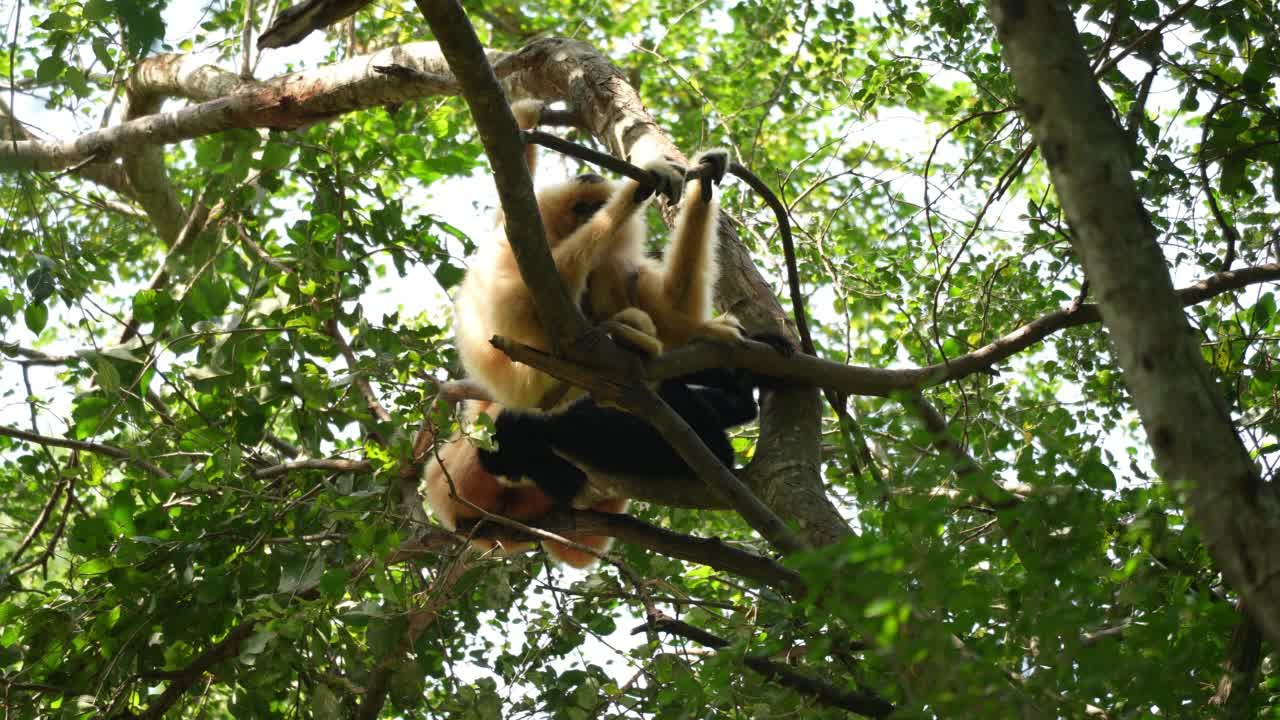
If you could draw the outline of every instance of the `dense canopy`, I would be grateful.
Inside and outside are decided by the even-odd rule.
[[[1272,2],[801,1],[418,3],[346,1],[37,0],[9,4],[0,73],[0,691],[4,717],[466,718],[1259,717],[1280,714],[1271,648],[1280,638],[1280,510],[1273,484],[1280,447],[1280,331],[1275,298],[1280,266],[1280,13]],[[422,508],[421,468],[457,429],[461,379],[449,299],[501,210],[556,347],[559,371],[682,438],[648,398],[645,381],[696,367],[740,365],[780,380],[761,392],[760,420],[733,433],[740,471],[628,484],[629,518],[561,511],[527,524],[484,523],[450,533]],[[785,333],[800,350],[788,358],[765,346],[692,346],[642,366],[599,337],[552,281],[515,130],[505,97],[553,102],[546,131],[621,159],[650,146],[681,160],[723,146],[742,170],[723,183],[718,304],[753,332]],[[618,537],[611,554],[588,572],[557,567],[538,551],[509,556],[472,551],[467,539],[587,529]],[[611,170],[544,147],[540,179]],[[660,201],[648,217],[654,251],[665,246],[673,208]]]

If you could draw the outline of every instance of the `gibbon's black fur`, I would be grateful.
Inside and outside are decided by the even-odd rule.
[[[494,422],[497,450],[478,450],[480,465],[492,475],[528,479],[549,496],[555,505],[564,508],[571,507],[588,482],[588,472],[623,477],[695,477],[695,473],[654,427],[633,414],[597,404],[591,397],[582,397],[556,414],[530,413],[507,409]],[[734,469],[734,451],[725,430],[754,420],[759,412],[753,392],[756,387],[776,387],[776,381],[741,370],[714,368],[662,381],[656,391],[727,468]]]

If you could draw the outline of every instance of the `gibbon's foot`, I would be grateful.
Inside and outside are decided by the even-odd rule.
[[[543,101],[529,98],[517,101],[510,106],[512,112],[516,119],[518,127],[525,130],[537,127],[540,123],[541,114],[546,105]]]
[[[641,183],[635,194],[635,201],[639,203],[647,199],[655,193],[666,195],[671,203],[677,203],[681,197],[684,181],[684,169],[670,160],[664,159],[659,159],[648,163],[642,168],[649,173],[652,179],[650,184]]]
[[[744,331],[739,321],[733,316],[729,314],[724,314],[705,323],[696,330],[694,338],[699,339],[738,344],[742,342],[744,335]]]
[[[702,202],[711,202],[713,185],[719,185],[722,181],[727,172],[729,164],[729,155],[727,151],[722,149],[714,149],[701,152],[693,161],[694,168],[690,170],[688,174],[700,173],[702,180],[700,184]]]
[[[663,344],[657,337],[657,329],[650,316],[639,308],[629,307],[615,314],[611,319],[601,323],[602,328],[618,343],[647,356],[655,356],[663,352]]]

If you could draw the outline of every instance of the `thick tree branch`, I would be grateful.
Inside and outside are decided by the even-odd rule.
[[[583,511],[565,511],[547,515],[533,522],[525,521],[530,527],[559,534],[572,533],[609,536],[625,543],[645,548],[666,556],[711,567],[737,576],[751,579],[790,595],[804,594],[804,584],[799,574],[770,559],[729,545],[718,539],[687,536],[649,524],[631,515]],[[461,532],[474,532],[475,537],[524,540],[528,537],[512,533],[511,529],[491,524],[483,524]]]
[[[1247,613],[1238,600],[1235,608],[1240,617],[1228,645],[1228,654],[1214,694],[1209,701],[1209,706],[1226,708],[1223,717],[1233,720],[1242,720],[1254,716],[1254,695],[1256,691],[1263,657],[1262,647],[1263,643],[1262,634],[1257,624]]]
[[[246,83],[233,94],[201,99],[221,82],[218,78],[203,85],[196,81],[201,73],[179,72],[187,61],[171,60],[171,67],[155,72],[162,78],[171,78],[164,88],[202,101],[197,104],[171,112],[156,113],[58,143],[33,140],[0,143],[0,173],[22,170],[60,170],[91,160],[101,162],[145,146],[180,142],[234,128],[296,129],[355,110],[397,105],[427,96],[456,94],[457,88],[435,43],[411,43],[319,68],[280,76],[261,83]],[[408,67],[417,73],[411,78],[379,72],[378,67],[396,65]],[[499,73],[511,72],[515,68],[498,63]],[[494,52],[489,57],[496,62],[507,54]]]
[[[1069,7],[1065,3],[987,0],[987,6],[1027,120],[1073,232],[1071,240],[1099,303],[1099,311],[1164,478],[1188,500],[1190,513],[1217,564],[1272,642],[1280,642],[1280,502],[1272,486],[1265,485],[1233,426],[1229,410],[1199,350],[1175,291],[1153,226],[1132,179],[1129,146],[1091,72]]]
[[[134,194],[123,168],[120,164],[95,163],[75,167],[72,172],[77,176],[95,183],[124,197],[133,198]],[[13,114],[12,110],[4,100],[0,98],[0,122],[9,121],[4,123],[13,129],[15,137],[5,142],[10,143],[14,140],[23,141],[31,141],[32,137],[28,130]]]
[[[524,143],[506,97],[468,18],[458,3],[445,0],[420,0],[417,4],[440,43],[440,47],[468,105],[492,168],[504,216],[507,239],[516,259],[522,277],[532,296],[539,320],[557,350],[589,333],[588,324],[565,290],[555,267],[547,242],[524,152]]]
[[[823,705],[842,708],[861,715],[874,718],[888,717],[894,710],[893,705],[875,693],[846,691],[819,678],[780,662],[764,657],[744,655],[742,660],[747,667],[758,673],[798,692],[812,697]],[[647,630],[676,635],[715,649],[723,649],[729,645],[728,641],[682,621],[660,615],[651,615],[645,624],[633,630],[633,634]]]

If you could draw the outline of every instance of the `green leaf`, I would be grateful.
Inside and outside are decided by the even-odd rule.
[[[322,682],[314,684],[311,697],[311,708],[312,716],[318,720],[341,720],[346,716],[342,703],[335,692]]]
[[[28,304],[24,309],[24,321],[27,328],[33,333],[38,335],[42,332],[46,325],[48,318],[48,308],[43,304]]]
[[[92,48],[96,59],[109,71],[113,70],[115,66],[115,61],[112,55],[110,48],[107,43],[103,38],[95,38],[92,42]]]
[[[443,289],[450,289],[459,283],[465,276],[465,270],[457,267],[445,261],[441,261],[436,267],[433,274]]]
[[[1116,490],[1116,480],[1110,468],[1095,459],[1090,459],[1080,467],[1079,474],[1082,482],[1088,487],[1099,490]]]
[[[338,601],[345,595],[349,574],[345,569],[339,568],[326,570],[320,580],[319,587],[321,592],[329,601],[334,602]]]
[[[66,67],[66,64],[60,57],[52,56],[42,59],[37,66],[36,75],[36,80],[41,83],[52,83],[60,76]]]
[[[27,275],[26,282],[29,301],[35,303],[42,303],[53,294],[56,288],[55,279],[50,267],[41,262],[38,268]]]
[[[97,383],[106,391],[113,394],[119,390],[121,381],[120,374],[107,358],[100,356],[95,364]]]
[[[1247,160],[1242,152],[1226,157],[1222,162],[1220,185],[1223,193],[1228,194],[1241,193],[1251,188],[1247,178]]]
[[[128,48],[131,55],[137,57],[149,50],[154,43],[164,36],[165,26],[160,12],[164,5],[164,0],[112,0],[124,27]]]
[[[100,555],[106,552],[112,543],[112,537],[108,524],[104,519],[97,517],[84,517],[79,519],[72,525],[68,537],[68,549],[81,556],[93,556]]]
[[[92,21],[98,21],[105,20],[113,13],[112,4],[109,0],[89,0],[83,6],[82,13],[85,19]]]
[[[273,138],[264,148],[262,154],[259,166],[265,169],[278,169],[286,167],[289,163],[295,150],[292,146]]]

